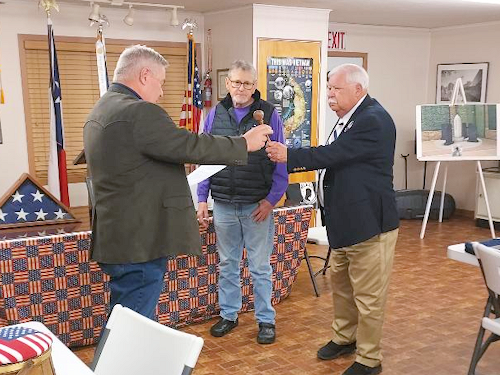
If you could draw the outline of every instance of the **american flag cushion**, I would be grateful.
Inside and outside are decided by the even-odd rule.
[[[2,365],[22,362],[40,355],[49,349],[52,343],[52,340],[50,336],[30,328],[20,327],[5,327],[0,330],[0,364]]]

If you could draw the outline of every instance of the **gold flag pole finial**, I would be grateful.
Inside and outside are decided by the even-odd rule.
[[[39,0],[39,7],[43,8],[46,12],[48,17],[50,18],[51,8],[53,8],[57,11],[59,11],[59,5],[58,5],[56,0]]]

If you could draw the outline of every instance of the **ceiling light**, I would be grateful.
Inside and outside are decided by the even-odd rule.
[[[171,13],[171,18],[170,25],[173,26],[178,26],[179,24],[178,16],[177,11],[177,7],[173,7]]]
[[[88,17],[89,20],[95,22],[99,22],[100,18],[99,9],[100,8],[99,4],[93,3],[91,3],[92,10]]]
[[[132,5],[129,5],[129,11],[128,13],[123,20],[125,24],[129,25],[127,26],[132,26],[134,22],[134,18],[135,10]]]

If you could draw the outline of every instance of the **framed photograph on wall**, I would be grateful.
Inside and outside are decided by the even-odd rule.
[[[468,63],[446,64],[437,64],[437,85],[436,104],[445,104],[450,103],[457,78],[461,78],[463,83],[467,104],[478,103],[485,103],[486,97],[488,70],[488,62],[482,63]]]
[[[292,148],[309,147],[318,145],[318,105],[321,43],[316,41],[306,41],[258,38],[258,45],[257,67],[258,73],[258,88],[263,98],[274,105],[284,124],[284,134],[287,147]],[[315,171],[290,174],[290,183],[306,182],[315,181]]]
[[[219,101],[223,100],[226,96],[228,92],[227,92],[225,83],[225,79],[228,75],[229,69],[218,69],[217,72],[217,98]]]

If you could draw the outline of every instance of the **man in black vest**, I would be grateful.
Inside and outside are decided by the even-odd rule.
[[[289,150],[273,141],[266,149],[271,159],[278,162],[288,161],[288,170],[295,171],[326,169],[323,182],[325,219],[330,247],[336,250],[332,254],[332,282],[334,306],[333,338],[317,352],[320,359],[329,360],[356,351],[356,361],[342,375],[374,375],[382,372],[380,344],[389,279],[391,274],[399,223],[393,187],[393,167],[396,131],[392,118],[382,106],[367,94],[369,78],[364,68],[351,64],[344,64],[332,70],[328,77],[328,104],[338,114],[339,120],[325,146]]]
[[[273,249],[274,227],[273,208],[285,192],[288,184],[288,176],[285,163],[277,164],[269,160],[264,149],[249,154],[248,164],[244,166],[229,166],[198,185],[198,219],[201,225],[206,227],[208,216],[207,198],[210,190],[214,199],[213,216],[220,262],[219,291],[220,319],[211,329],[211,334],[216,337],[224,336],[238,325],[238,313],[242,305],[240,281],[240,264],[243,248],[246,248],[253,285],[255,313],[259,328],[257,341],[262,344],[268,344],[275,341],[275,311],[271,304],[272,286],[272,269],[270,265],[270,257]],[[264,123],[269,124],[273,130],[271,140],[280,143],[284,142],[282,120],[272,104],[260,99],[260,94],[256,87],[256,71],[252,65],[238,59],[232,64],[225,82],[229,94],[209,113],[203,131],[214,135],[241,136],[258,124],[253,117],[254,111],[259,110],[264,111]]]

